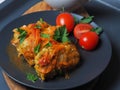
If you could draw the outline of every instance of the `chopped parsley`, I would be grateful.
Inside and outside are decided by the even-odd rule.
[[[57,41],[65,43],[63,42],[70,42],[70,39],[68,37],[69,33],[68,35],[67,30],[65,26],[62,26],[60,27],[55,30],[53,38]]]
[[[102,28],[100,27],[95,27],[97,28],[93,28],[91,31],[95,32],[99,35],[102,31]]]
[[[18,38],[20,39],[20,43],[22,43],[26,37],[27,36],[27,32],[25,30],[18,28],[17,29],[17,30],[20,34]]]
[[[42,24],[44,21],[41,17],[39,20]]]
[[[52,44],[50,41],[45,45],[45,47],[49,47],[53,45]]]
[[[41,33],[41,37],[46,38],[50,38],[50,35],[49,34]]]
[[[75,25],[80,23],[80,22],[77,17],[74,16]]]
[[[42,27],[39,25],[35,25],[35,28],[40,29]]]
[[[80,23],[91,23],[93,20],[94,16],[89,16],[87,17],[83,17],[80,21]]]
[[[34,74],[30,73],[27,73],[27,80],[34,82],[37,80],[38,80],[38,76]]]
[[[34,49],[34,53],[37,54],[39,52],[40,48],[40,44],[38,44]]]

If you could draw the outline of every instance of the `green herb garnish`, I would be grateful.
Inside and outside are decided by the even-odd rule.
[[[50,35],[49,34],[41,33],[41,37],[46,38],[50,38]]]
[[[80,23],[91,23],[93,20],[94,16],[89,16],[87,17],[83,17],[80,21]]]
[[[42,27],[40,25],[36,25],[35,28],[40,29]]]
[[[45,47],[49,47],[53,45],[51,44],[53,43],[49,42],[45,45]]]
[[[17,29],[17,30],[20,34],[18,38],[20,39],[20,43],[22,43],[26,37],[27,36],[27,32],[25,30],[18,28]]]
[[[27,80],[34,82],[37,80],[38,80],[38,76],[31,73],[27,73]]]
[[[37,54],[39,52],[40,48],[40,44],[38,44],[34,49],[34,53]]]
[[[77,17],[74,16],[75,25],[80,23],[80,22]]]
[[[68,37],[69,33],[68,35],[67,30],[65,26],[60,26],[62,27],[57,28],[57,30],[55,30],[53,38],[58,41],[60,42],[64,42],[62,43],[66,42],[70,42],[70,39]]]
[[[100,27],[95,27],[97,28],[93,28],[91,31],[95,32],[99,35],[102,31],[102,28]]]
[[[44,21],[41,17],[39,20],[42,24]]]

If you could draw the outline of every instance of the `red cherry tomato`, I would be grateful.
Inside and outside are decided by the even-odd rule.
[[[86,50],[91,50],[95,49],[95,48],[97,45],[99,41],[99,36],[95,33],[97,32],[88,32],[86,33],[81,35],[80,39],[79,40],[79,45]]]
[[[85,33],[90,31],[93,27],[92,25],[85,23],[79,23],[81,24],[77,24],[75,27],[73,32],[75,37],[78,39],[79,39],[81,35]]]
[[[56,20],[56,24],[59,25],[65,25],[67,29],[68,32],[71,32],[73,30],[75,23],[74,18],[70,13],[64,12],[65,13],[61,13],[57,16]]]

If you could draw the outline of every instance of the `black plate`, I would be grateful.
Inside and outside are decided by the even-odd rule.
[[[33,72],[33,68],[28,67],[28,65],[26,64],[22,66],[23,68],[21,69],[18,63],[19,63],[19,61],[14,63],[13,61],[18,57],[16,56],[17,57],[12,56],[12,54],[16,54],[16,52],[10,48],[8,47],[11,47],[10,42],[11,39],[13,34],[12,31],[13,28],[23,26],[21,25],[28,24],[34,22],[35,22],[41,18],[42,18],[49,23],[53,25],[55,25],[55,21],[56,17],[59,13],[58,11],[44,11],[42,12],[38,12],[22,16],[16,19],[7,25],[2,30],[0,33],[0,65],[3,69],[8,75],[11,78],[19,83],[33,88],[42,89],[66,89],[75,87],[80,86],[87,83],[92,80],[96,78],[97,76],[101,74],[108,64],[110,60],[112,52],[111,45],[109,40],[104,31],[100,36],[100,42],[98,46],[95,50],[91,51],[86,51],[80,48],[78,44],[77,47],[80,53],[81,57],[81,64],[75,70],[70,73],[70,79],[67,80],[63,77],[59,77],[49,81],[45,82],[41,82],[41,80],[39,80],[34,83],[31,82],[26,79],[26,72]],[[75,14],[72,15],[76,16],[79,20],[80,19],[82,18],[83,17]],[[71,35],[71,39],[74,41],[76,40]],[[92,24],[92,25],[97,26],[93,21]]]

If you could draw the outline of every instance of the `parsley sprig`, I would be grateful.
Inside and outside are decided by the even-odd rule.
[[[34,53],[37,54],[40,50],[40,44],[38,44],[34,49]]]
[[[49,47],[53,45],[52,44],[50,41],[45,45],[45,47]]]
[[[91,23],[93,20],[94,16],[89,16],[87,17],[83,17],[80,21],[80,23]]]
[[[38,80],[38,76],[36,75],[31,73],[27,73],[27,80],[34,82],[33,83],[37,80]]]
[[[57,41],[60,42],[64,42],[62,43],[66,42],[70,42],[70,39],[68,37],[69,33],[67,33],[67,30],[65,26],[62,26],[60,27],[55,30],[53,38]]]
[[[80,18],[82,19],[80,20],[79,21],[77,17],[74,17],[75,23],[75,24],[84,23],[91,23],[93,20],[94,16],[89,16],[87,17]]]
[[[39,20],[42,24],[44,22],[43,18],[40,18]]]
[[[40,29],[41,29],[41,26],[39,25],[35,25],[35,28]]]
[[[95,27],[97,28],[94,28],[90,31],[96,32],[99,36],[102,32],[102,28],[100,27]]]
[[[46,38],[50,38],[50,35],[49,34],[41,33],[41,37]]]
[[[18,28],[17,29],[17,30],[20,34],[18,38],[20,39],[20,43],[22,43],[26,37],[27,36],[27,32],[25,30]]]

